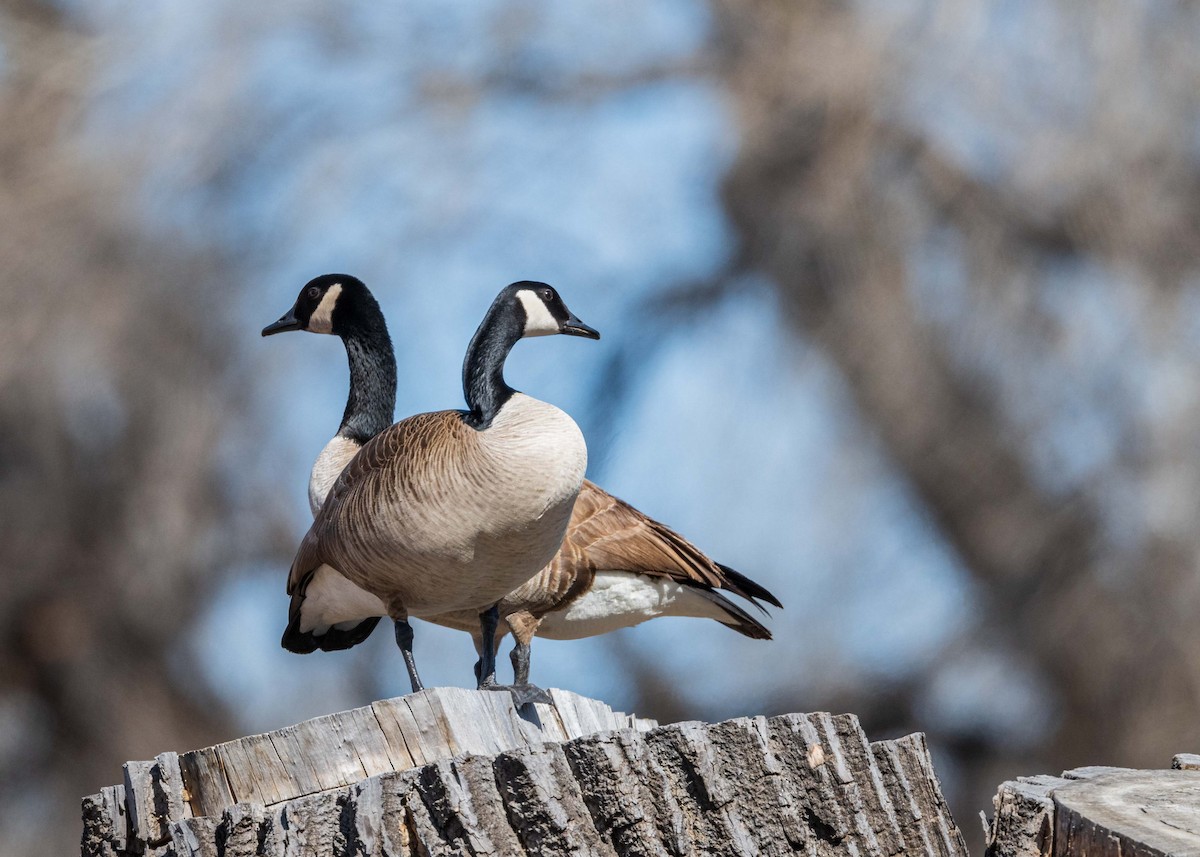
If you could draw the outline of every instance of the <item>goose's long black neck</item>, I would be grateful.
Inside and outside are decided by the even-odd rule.
[[[396,397],[397,372],[394,350],[379,306],[372,297],[363,302],[353,318],[347,320],[344,331],[340,333],[348,358],[350,373],[349,395],[338,435],[364,443],[392,424]]]
[[[504,363],[510,351],[523,334],[523,323],[509,307],[497,301],[492,307],[472,339],[465,357],[463,375],[464,393],[469,410],[466,417],[468,424],[479,430],[486,429],[503,406],[516,391],[505,382],[503,375]]]

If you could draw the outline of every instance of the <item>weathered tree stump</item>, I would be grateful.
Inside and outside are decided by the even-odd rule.
[[[1042,776],[1023,778],[1002,784],[994,800],[995,813],[989,824],[985,821],[988,857],[1200,857],[1200,757],[1186,754],[1175,756],[1171,771],[1144,771],[1094,766],[1066,772],[1060,777]]]
[[[165,856],[348,855],[695,854],[965,854],[962,838],[943,800],[923,736],[869,743],[853,715],[806,714],[736,719],[713,725],[691,722],[665,726],[614,712],[600,702],[552,690],[553,704],[514,709],[508,694],[437,688],[189,753],[164,753],[152,761],[127,763],[124,783],[83,800],[85,857]]]

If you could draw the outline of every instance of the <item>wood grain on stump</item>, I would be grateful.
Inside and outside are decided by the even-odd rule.
[[[987,828],[988,856],[997,857],[1200,857],[1200,770],[1143,771],[1096,767],[1065,772],[1062,777],[1040,776],[1004,783],[994,800],[995,814]],[[1175,766],[1183,769],[1187,757],[1176,757]]]
[[[507,694],[438,688],[197,751],[126,764],[125,782],[84,799],[84,857],[301,855],[386,857],[391,855],[656,854],[965,855],[962,838],[945,805],[923,736],[871,743],[852,715],[798,714],[663,726],[614,712],[600,702],[552,690],[553,704],[514,709]]]

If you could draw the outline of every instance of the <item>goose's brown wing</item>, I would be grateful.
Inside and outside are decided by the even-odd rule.
[[[709,589],[723,589],[745,598],[757,605],[757,597],[781,607],[769,591],[737,572],[715,562],[679,534],[590,482],[584,481],[562,548],[551,564],[550,570],[560,569],[559,575],[586,581],[585,591],[597,570],[616,570],[669,578],[677,582]],[[572,586],[572,594],[580,590]]]

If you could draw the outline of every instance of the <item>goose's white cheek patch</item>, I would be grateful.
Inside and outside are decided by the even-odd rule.
[[[327,290],[320,303],[310,318],[308,328],[311,332],[328,334],[332,332],[332,314],[343,286],[338,282]]]
[[[549,335],[560,333],[558,320],[553,317],[545,303],[532,291],[523,289],[517,293],[526,314],[526,321],[523,336],[527,337]]]

